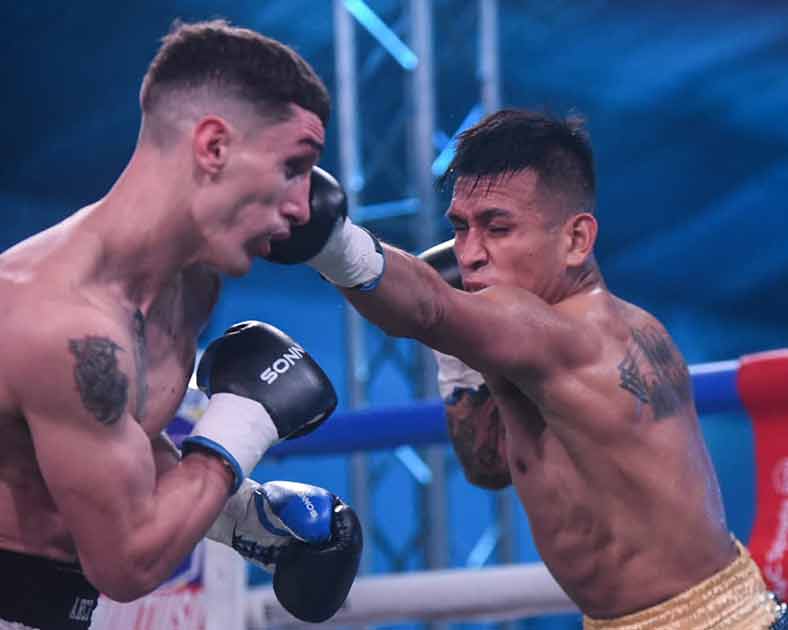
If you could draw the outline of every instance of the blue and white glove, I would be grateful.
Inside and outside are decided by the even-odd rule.
[[[207,534],[209,538],[233,547],[245,558],[273,574],[273,587],[278,600],[289,612],[299,619],[313,623],[325,621],[334,615],[344,602],[358,570],[363,544],[361,525],[354,511],[334,494],[320,487],[293,482],[273,481],[262,484],[246,479],[236,494],[229,499],[222,513]]]

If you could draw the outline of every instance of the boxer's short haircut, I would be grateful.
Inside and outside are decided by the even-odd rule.
[[[203,88],[214,89],[217,94],[251,104],[262,117],[277,120],[287,120],[290,116],[289,104],[295,104],[315,114],[326,127],[330,113],[330,98],[326,87],[308,63],[290,47],[251,30],[232,26],[222,19],[195,23],[176,22],[165,37],[144,78],[140,96],[142,110],[145,115],[155,114],[158,107],[167,107],[166,98],[169,94]]]
[[[483,182],[490,186],[499,183],[512,174],[531,169],[539,175],[541,183],[552,193],[565,196],[571,212],[594,212],[596,204],[596,187],[593,155],[589,137],[582,118],[577,116],[560,119],[545,114],[519,109],[504,109],[488,116],[459,135],[454,158],[439,183],[443,185],[458,178],[474,178],[473,187]]]

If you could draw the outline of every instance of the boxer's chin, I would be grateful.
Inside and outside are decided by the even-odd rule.
[[[255,255],[244,249],[237,256],[230,260],[226,260],[220,271],[225,274],[232,277],[240,277],[245,275],[250,271]]]

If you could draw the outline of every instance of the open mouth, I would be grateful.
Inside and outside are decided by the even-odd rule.
[[[487,285],[479,282],[471,281],[464,281],[463,286],[464,290],[468,292],[476,292],[481,290],[487,287]]]

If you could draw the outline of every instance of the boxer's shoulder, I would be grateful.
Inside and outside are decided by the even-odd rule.
[[[0,325],[0,332],[5,340],[4,351],[7,359],[0,364],[0,388],[23,409],[32,401],[42,402],[42,398],[65,401],[78,389],[83,398],[88,394],[106,396],[106,388],[114,383],[115,398],[122,398],[129,386],[128,374],[134,374],[135,364],[134,341],[129,323],[101,306],[95,307],[86,297],[47,296],[39,293],[37,301],[26,297],[16,306],[13,314],[5,317]]]

